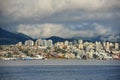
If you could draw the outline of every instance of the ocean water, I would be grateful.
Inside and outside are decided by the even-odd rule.
[[[27,66],[23,65],[25,66],[0,66],[0,80],[120,80],[120,66],[104,65],[100,65],[102,66],[98,65],[32,65],[34,66],[30,65]]]

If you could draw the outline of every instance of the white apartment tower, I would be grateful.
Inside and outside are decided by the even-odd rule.
[[[35,41],[35,45],[38,46],[43,46],[43,40],[42,39],[38,39]]]
[[[33,46],[34,45],[34,41],[30,40],[26,40],[25,43],[26,46]]]
[[[81,40],[78,40],[79,45],[80,44],[83,44],[83,40],[79,39]]]
[[[48,40],[47,43],[47,47],[52,47],[53,45],[53,41],[52,40]]]
[[[65,46],[68,46],[69,45],[69,41],[66,40],[64,43]]]
[[[43,46],[46,47],[47,47],[47,40],[43,40]]]
[[[119,43],[115,43],[115,49],[119,50]]]
[[[106,50],[109,51],[110,45],[110,43],[108,42],[106,42]]]

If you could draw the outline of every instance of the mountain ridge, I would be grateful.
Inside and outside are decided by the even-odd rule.
[[[8,31],[1,28],[0,29],[0,45],[4,45],[15,44],[19,42],[24,42],[24,41],[29,39],[34,40],[32,38],[22,33],[13,33]]]
[[[16,33],[10,32],[1,28],[0,29],[0,45],[4,45],[15,44],[19,42],[22,42],[23,43],[27,40],[33,40],[34,42],[38,39],[34,39],[30,37],[29,36],[22,33]],[[90,38],[84,37],[79,37],[65,38],[60,37],[56,36],[52,36],[47,38],[41,38],[44,39],[49,40],[50,38],[53,42],[54,43],[59,42],[63,42],[67,40],[68,41],[72,41],[82,39],[85,43],[85,41],[89,42],[102,41],[110,41],[111,40],[111,42],[119,42],[120,44],[120,34],[116,35],[112,36],[113,35],[106,36],[104,37],[100,35]],[[113,37],[113,39],[112,41],[111,36]]]

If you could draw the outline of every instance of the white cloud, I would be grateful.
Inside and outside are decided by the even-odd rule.
[[[48,23],[45,23],[41,24],[19,24],[14,26],[2,27],[3,28],[10,31],[23,33],[34,38],[43,38],[53,36],[57,36],[65,38],[78,37],[94,37],[98,35],[100,35],[104,36],[114,34],[114,32],[111,27],[110,27],[107,25],[105,25],[97,23],[91,23],[93,24],[86,23],[82,23],[74,25],[75,24],[62,24]]]
[[[18,28],[18,32],[21,32],[35,38],[39,38],[40,36],[40,38],[44,37],[57,36],[61,36],[61,38],[63,34],[62,33],[63,29],[64,31],[64,27],[60,24],[51,24],[48,23],[44,24],[31,24],[33,25],[27,24],[28,25],[24,24],[21,24],[17,26]]]
[[[99,34],[102,35],[108,35],[112,33],[112,31],[110,27],[108,26],[106,26],[96,23],[91,24],[94,26],[94,31]]]
[[[107,35],[111,33],[110,29],[106,28],[102,25],[95,23],[89,26],[94,26],[90,28],[94,28],[92,29],[87,29],[87,28],[83,30],[84,29],[80,29],[84,27],[83,25],[80,25],[80,28],[78,24],[78,26],[65,25],[61,24],[55,24],[47,23],[43,24],[31,24],[33,25],[27,24],[21,24],[17,26],[18,28],[18,32],[21,32],[30,36],[34,38],[40,38],[53,36],[57,36],[65,38],[78,37],[93,37],[97,35],[97,34],[100,35]],[[71,28],[72,27],[74,28]]]

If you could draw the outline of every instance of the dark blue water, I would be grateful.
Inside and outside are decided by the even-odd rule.
[[[71,65],[61,66],[63,65],[55,66],[56,65],[50,66],[45,65],[43,66],[7,66],[9,67],[4,66],[0,67],[0,80],[120,80],[120,66],[96,66],[94,65],[95,66],[89,65],[90,66],[84,65],[75,65],[69,66]]]

